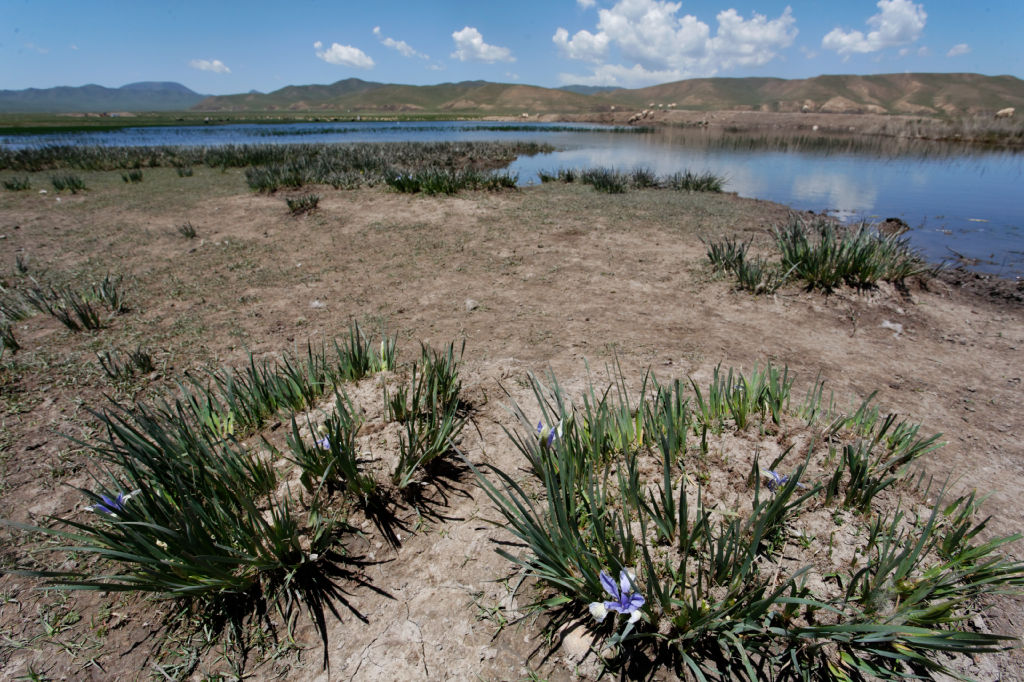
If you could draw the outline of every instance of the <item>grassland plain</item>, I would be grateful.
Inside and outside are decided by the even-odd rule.
[[[701,238],[753,238],[753,250],[767,251],[771,228],[789,220],[786,207],[725,195],[646,190],[608,195],[578,184],[549,183],[519,190],[426,197],[393,193],[382,186],[352,190],[305,186],[300,192],[252,193],[241,169],[198,168],[187,178],[168,168],[145,169],[143,182],[125,183],[118,172],[79,172],[87,190],[72,194],[50,190],[48,173],[29,174],[33,190],[0,192],[0,264],[7,289],[30,277],[74,283],[100,281],[107,273],[126,276],[129,308],[96,331],[73,333],[48,315],[30,315],[11,326],[21,350],[5,353],[0,370],[0,510],[10,520],[43,524],[49,516],[88,518],[81,489],[94,486],[88,443],[103,435],[90,409],[151,398],[193,372],[301,351],[309,341],[344,339],[352,321],[399,334],[400,363],[412,360],[420,341],[437,348],[466,339],[460,378],[471,416],[459,446],[471,463],[493,465],[525,481],[527,464],[503,430],[518,428],[508,403],[533,404],[528,372],[554,372],[567,392],[578,395],[587,385],[588,366],[600,385],[605,366],[616,361],[634,389],[650,367],[661,381],[690,377],[705,387],[715,367],[788,366],[800,396],[821,376],[841,409],[851,410],[875,391],[880,406],[943,433],[947,445],[917,463],[941,481],[950,476],[954,490],[985,493],[989,536],[1014,534],[1024,528],[1024,514],[1017,503],[1024,480],[1021,349],[1024,344],[1024,313],[1018,288],[953,273],[921,285],[819,294],[788,285],[770,298],[737,291],[731,279],[711,273]],[[329,673],[322,670],[318,632],[304,616],[290,633],[272,609],[239,631],[181,612],[181,604],[129,594],[41,592],[34,580],[10,573],[0,576],[0,679],[146,679],[160,675],[260,679],[507,679],[592,677],[600,668],[573,632],[549,653],[543,618],[523,618],[532,595],[497,549],[510,541],[491,502],[464,468],[455,466],[443,484],[425,487],[419,505],[397,505],[394,544],[355,510],[347,521],[360,530],[345,542],[351,563],[336,617],[327,617]],[[82,560],[42,552],[54,540],[0,527],[0,563],[5,569],[32,556],[68,570]],[[1024,606],[1018,598],[987,599],[968,627],[1019,637],[1024,629]],[[1019,651],[949,661],[954,668],[977,679],[1021,679]],[[111,380],[97,360],[98,351],[149,351],[156,371],[122,380]],[[381,412],[379,385],[370,380],[349,388],[371,425]],[[762,447],[763,432],[748,431],[718,445],[725,459]],[[315,210],[295,216],[285,201],[313,190],[321,197]],[[368,449],[386,448],[389,435],[363,433]],[[287,429],[270,424],[266,439],[280,444]],[[1020,543],[1002,548],[1012,559],[1024,556]]]

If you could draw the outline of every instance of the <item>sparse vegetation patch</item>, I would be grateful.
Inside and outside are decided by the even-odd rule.
[[[691,378],[692,392],[679,380],[665,386],[648,378],[634,399],[617,372],[609,388],[589,386],[579,398],[570,397],[555,380],[531,379],[536,405],[511,404],[518,424],[507,431],[533,476],[531,480],[494,466],[477,469],[478,481],[499,509],[499,521],[522,544],[497,550],[538,582],[531,607],[550,616],[553,629],[582,625],[593,633],[593,646],[611,668],[627,671],[638,661],[656,660],[696,679],[898,679],[947,669],[942,654],[977,654],[1007,647],[1012,637],[974,632],[969,621],[979,597],[1024,587],[1024,564],[1000,558],[997,549],[1018,536],[977,541],[987,522],[974,519],[978,502],[973,494],[950,500],[941,485],[909,473],[909,465],[938,447],[938,436],[921,436],[917,425],[883,413],[867,401],[850,416],[823,409],[820,389],[813,389],[804,405],[791,407],[789,372],[770,365],[750,373],[718,372],[703,392]],[[760,433],[760,447],[748,447],[745,434]]]

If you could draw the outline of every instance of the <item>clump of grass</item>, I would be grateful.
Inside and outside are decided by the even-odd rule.
[[[779,264],[769,262],[759,257],[754,259],[743,258],[737,262],[733,269],[739,287],[753,294],[764,294],[769,295],[774,293],[788,280],[789,272],[783,271]]]
[[[464,190],[476,190],[480,189],[493,190],[516,188],[518,176],[503,172],[484,172],[469,168],[456,170],[440,168],[427,168],[411,172],[392,172],[384,176],[384,183],[393,190],[403,193],[423,193],[429,195],[452,195]]]
[[[3,349],[13,352],[17,352],[21,347],[15,338],[13,328],[6,318],[0,316],[0,343]]]
[[[578,178],[580,173],[576,169],[570,168],[563,168],[558,170],[557,174],[559,181],[567,183],[574,183]]]
[[[95,298],[90,291],[84,293],[76,291],[67,286],[45,286],[35,285],[25,290],[23,294],[28,303],[40,311],[56,318],[71,331],[95,330],[102,327],[102,317]]]
[[[142,405],[129,412],[113,409],[97,414],[106,434],[103,442],[93,447],[94,455],[105,465],[95,491],[82,490],[92,503],[90,517],[82,520],[61,520],[56,528],[36,529],[66,540],[78,551],[118,560],[128,569],[106,575],[91,575],[84,572],[37,572],[55,585],[77,589],[153,592],[180,597],[245,592],[258,584],[269,586],[309,559],[299,542],[304,526],[294,513],[292,501],[271,496],[277,480],[272,465],[232,442],[213,439],[189,427],[184,420],[167,422]]]
[[[629,185],[628,177],[624,174],[609,168],[598,167],[585,170],[580,175],[580,182],[591,185],[595,190],[613,194],[625,193]]]
[[[703,192],[722,192],[726,181],[723,177],[707,172],[699,174],[688,170],[684,172],[677,172],[665,179],[665,183],[669,188],[680,191]]]
[[[79,175],[71,173],[59,173],[51,176],[51,183],[56,191],[69,190],[72,194],[76,194],[77,192],[87,190],[84,181]]]
[[[190,166],[176,166],[176,172],[179,177],[192,177],[194,174],[194,169]]]
[[[143,173],[141,169],[132,169],[125,172],[121,173],[122,180],[127,184],[139,183],[143,181]]]
[[[3,180],[2,184],[6,190],[13,191],[23,191],[31,189],[31,184],[29,176],[23,176],[21,177],[13,177]]]
[[[707,256],[714,270],[731,272],[736,276],[739,287],[753,293],[772,293],[791,279],[801,280],[809,290],[818,289],[829,292],[842,285],[863,288],[876,286],[880,281],[901,282],[912,276],[926,277],[934,275],[936,269],[926,265],[920,255],[909,247],[907,239],[896,234],[887,235],[880,232],[873,226],[863,223],[853,229],[842,229],[827,219],[819,218],[810,224],[799,217],[793,217],[788,224],[774,229],[774,245],[780,256],[780,262],[771,262],[761,257],[750,259],[746,255],[749,244],[728,238],[708,243]]]
[[[650,168],[646,167],[635,167],[629,175],[632,186],[639,189],[649,188],[658,186],[658,178]]]
[[[426,467],[454,449],[455,443],[466,423],[466,416],[460,410],[460,400],[461,382],[458,375],[458,366],[463,351],[454,352],[454,344],[449,344],[445,352],[441,353],[423,348],[418,376],[416,366],[413,367],[413,385],[411,391],[411,404],[403,407],[407,417],[404,421],[404,429],[399,436],[399,459],[392,476],[392,482],[398,490],[405,490],[417,482],[417,478]]]
[[[292,215],[301,215],[313,211],[318,207],[320,196],[316,194],[304,194],[294,198],[288,197],[286,201],[289,210]]]
[[[1020,536],[973,542],[986,523],[974,521],[977,504],[973,494],[949,501],[941,491],[913,489],[907,467],[936,447],[938,436],[919,437],[918,427],[862,406],[853,416],[825,424],[812,442],[830,444],[826,450],[782,451],[765,467],[756,451],[725,464],[716,453],[730,432],[758,427],[781,441],[806,428],[802,419],[826,417],[817,404],[789,412],[790,378],[787,371],[769,366],[749,374],[716,371],[706,394],[694,388],[692,413],[680,380],[665,388],[652,381],[653,397],[643,387],[636,403],[630,400],[620,373],[607,390],[588,389],[576,405],[553,378],[547,385],[530,378],[537,404],[530,412],[512,403],[519,425],[506,431],[537,477],[532,482],[492,466],[475,469],[479,483],[500,511],[500,522],[524,549],[499,548],[498,552],[539,582],[533,609],[549,612],[553,629],[569,622],[587,622],[609,649],[605,659],[614,669],[629,670],[634,662],[656,660],[675,667],[675,674],[703,679],[766,679],[786,668],[794,679],[894,679],[945,669],[941,654],[976,654],[1003,649],[1012,637],[979,633],[963,626],[980,596],[1024,589],[1024,563],[1003,559],[996,550]],[[857,529],[846,528],[842,548],[823,542],[805,565],[793,560],[809,538],[792,533],[805,513],[820,516],[823,508]],[[879,499],[898,485],[901,497],[938,498],[929,513],[913,514],[890,495],[887,511],[877,512]],[[737,471],[734,481],[708,486],[708,468]],[[709,436],[709,424],[731,431],[725,436]],[[836,442],[846,443],[842,458],[833,451]],[[808,400],[820,404],[821,390],[813,390]],[[701,448],[686,442],[699,435]]]
[[[705,241],[707,257],[715,271],[726,272],[733,272],[739,264],[743,262],[752,239],[745,242],[727,236],[722,241]]]
[[[194,239],[197,235],[196,229],[190,221],[186,220],[185,222],[178,225],[177,230],[181,235],[187,239]]]
[[[114,276],[107,274],[102,281],[92,287],[78,288],[68,285],[44,285],[35,281],[21,292],[21,296],[27,304],[42,312],[53,316],[72,331],[94,330],[102,327],[106,317],[101,311],[104,306],[111,316],[127,312],[127,300],[123,275]]]
[[[123,275],[114,276],[108,273],[101,281],[92,288],[93,297],[104,305],[113,315],[122,314],[128,311],[126,286]]]
[[[794,276],[805,282],[809,289],[819,288],[828,292],[843,284],[860,288],[872,286],[883,280],[897,282],[912,276],[926,274],[929,269],[919,255],[910,248],[906,238],[898,235],[884,235],[865,222],[852,230],[839,230],[830,220],[819,218],[809,224],[799,217],[793,217],[787,225],[775,229],[775,241],[782,260],[783,267],[792,269]]]
[[[123,354],[117,350],[101,351],[97,353],[97,359],[105,373],[111,379],[118,382],[126,382],[141,374],[149,374],[155,371],[155,367],[152,356],[148,351],[144,350],[138,345],[135,349]]]
[[[330,490],[341,487],[364,504],[370,504],[377,492],[377,484],[372,477],[360,471],[358,458],[356,438],[361,421],[347,396],[336,389],[335,404],[331,414],[318,430],[314,431],[307,419],[307,429],[317,434],[316,442],[310,446],[301,435],[296,419],[292,418],[288,444],[292,460],[303,470],[300,479],[307,491],[314,494],[324,487]]]
[[[26,318],[31,315],[33,306],[26,298],[24,294],[17,289],[8,288],[0,284],[0,317],[10,321],[18,321]]]
[[[552,182],[556,180],[568,183],[577,181],[594,186],[596,190],[612,193],[624,193],[630,186],[637,189],[660,188],[667,188],[684,191],[722,192],[726,179],[709,172],[698,174],[690,171],[680,172],[664,177],[656,176],[650,168],[638,167],[627,173],[603,167],[586,169],[560,169],[556,172],[540,171],[541,182]]]

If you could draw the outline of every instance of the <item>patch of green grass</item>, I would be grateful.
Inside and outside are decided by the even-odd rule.
[[[794,217],[787,225],[775,229],[775,240],[783,268],[791,270],[794,277],[804,282],[808,288],[830,291],[842,284],[860,288],[872,286],[881,281],[900,282],[912,276],[928,274],[929,269],[920,256],[909,247],[906,238],[898,235],[885,236],[869,225],[862,224],[853,230],[840,230],[830,221],[820,218],[810,223]]]
[[[674,173],[666,178],[664,183],[670,188],[679,191],[704,192],[722,192],[727,179],[709,172],[699,174],[688,170],[687,171]]]
[[[87,190],[84,181],[79,175],[65,172],[51,175],[51,183],[56,191],[68,190],[73,194],[77,194],[77,192]]]
[[[31,182],[29,176],[23,176],[19,177],[13,177],[3,180],[2,184],[6,190],[13,191],[23,191],[31,189]]]

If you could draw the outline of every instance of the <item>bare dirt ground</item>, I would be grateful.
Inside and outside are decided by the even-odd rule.
[[[97,275],[113,272],[131,275],[132,311],[96,333],[73,334],[42,314],[15,324],[21,351],[3,359],[0,434],[0,516],[24,523],[81,513],[89,463],[79,446],[62,436],[94,437],[88,408],[101,405],[105,393],[123,401],[145,396],[194,367],[241,364],[250,351],[260,357],[346,334],[351,320],[396,331],[406,360],[425,342],[439,346],[466,339],[462,380],[475,414],[462,446],[469,460],[516,470],[522,459],[500,429],[512,424],[502,387],[527,404],[526,373],[553,371],[569,388],[581,386],[588,366],[598,375],[616,354],[626,376],[638,381],[649,367],[663,380],[691,375],[705,381],[717,364],[747,369],[769,360],[797,373],[796,396],[821,375],[841,406],[853,406],[875,391],[882,408],[922,421],[925,432],[942,431],[947,445],[922,463],[930,473],[987,495],[991,534],[1024,531],[1024,512],[1017,503],[1024,481],[1024,416],[1018,408],[1024,396],[1024,311],[1020,286],[953,272],[923,286],[825,295],[789,288],[768,299],[740,292],[707,269],[701,236],[738,235],[763,240],[768,229],[787,218],[785,207],[731,196],[645,191],[610,196],[576,185],[544,185],[509,193],[430,197],[398,195],[379,188],[340,192],[320,187],[320,209],[301,218],[289,215],[282,195],[253,195],[238,172],[198,169],[192,179],[148,169],[143,184],[124,185],[116,173],[84,175],[90,191],[75,196],[18,192],[0,193],[0,265],[8,278],[19,254],[36,271]],[[164,626],[175,604],[133,596],[41,592],[24,576],[0,575],[0,681],[36,674],[46,679],[124,679],[157,677],[153,666],[180,663],[196,679],[216,678],[341,680],[573,678],[579,661],[571,645],[549,652],[538,620],[521,618],[528,595],[512,595],[511,565],[493,551],[507,536],[488,522],[498,516],[469,475],[456,478],[432,516],[405,509],[397,549],[369,531],[349,549],[366,562],[345,587],[347,603],[328,622],[330,672],[323,670],[317,634],[304,618],[293,636],[249,642],[249,657],[240,663],[229,645],[200,646],[202,639]],[[95,361],[95,351],[140,345],[155,352],[159,372],[131,389],[110,384]],[[1009,598],[990,604],[979,621],[986,630],[1024,635],[1024,605]],[[981,679],[1022,679],[1017,651],[981,660],[968,672]],[[4,567],[23,559],[37,541],[3,527],[0,554]],[[186,240],[176,229],[189,219],[198,237]],[[1013,544],[1008,553],[1024,559],[1024,546]]]

